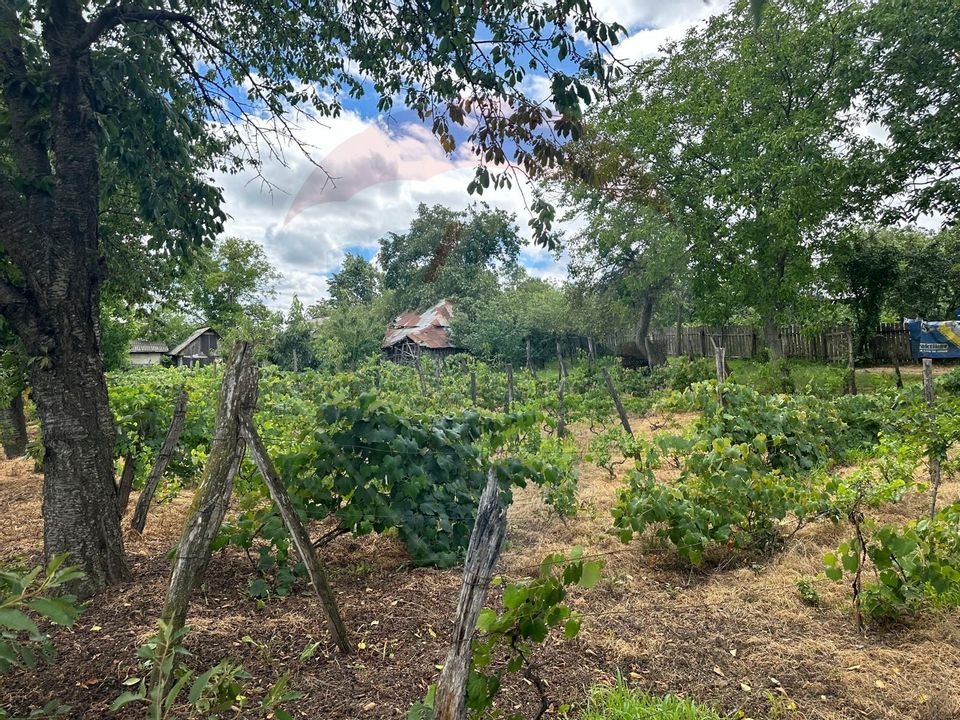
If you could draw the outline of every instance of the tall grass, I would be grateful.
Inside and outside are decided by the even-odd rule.
[[[592,689],[586,708],[577,720],[724,720],[724,717],[707,707],[688,700],[669,695],[661,697],[630,689],[621,678],[613,687],[596,686]]]

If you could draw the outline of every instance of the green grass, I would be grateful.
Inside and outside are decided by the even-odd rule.
[[[669,695],[660,697],[632,690],[621,680],[612,687],[593,687],[586,710],[578,716],[578,720],[724,720],[724,717],[707,707],[688,700]]]

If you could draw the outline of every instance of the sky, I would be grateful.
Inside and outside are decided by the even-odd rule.
[[[308,305],[327,296],[326,278],[338,269],[347,251],[372,259],[378,250],[378,239],[391,232],[404,233],[421,202],[461,209],[478,199],[465,190],[473,174],[473,163],[464,155],[445,156],[433,134],[400,112],[388,120],[368,111],[369,101],[348,107],[340,117],[301,124],[297,136],[310,155],[337,179],[331,184],[306,154],[293,146],[280,147],[282,156],[266,160],[257,175],[250,172],[216,178],[223,189],[228,218],[225,232],[261,243],[269,259],[283,276],[271,305],[281,310],[289,306],[294,293]],[[633,61],[652,56],[665,41],[681,36],[691,25],[726,7],[722,0],[593,0],[600,18],[626,26],[630,36],[615,49],[618,60]],[[484,191],[482,201],[516,214],[519,227],[528,240],[520,259],[531,275],[561,281],[566,275],[566,262],[528,241],[530,188],[518,183],[512,190]],[[528,95],[547,96],[546,78],[532,75],[526,79]]]

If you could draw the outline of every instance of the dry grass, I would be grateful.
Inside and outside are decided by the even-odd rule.
[[[881,631],[858,632],[852,617],[848,589],[842,584],[815,582],[822,608],[805,606],[796,589],[795,579],[819,574],[822,555],[847,536],[847,528],[823,522],[804,528],[782,554],[717,570],[691,572],[676,565],[673,554],[645,538],[626,547],[608,533],[609,511],[622,480],[583,462],[580,479],[580,514],[562,522],[541,502],[535,487],[518,492],[509,513],[509,545],[501,562],[508,577],[531,575],[543,555],[577,544],[605,559],[604,578],[597,587],[571,601],[586,618],[580,637],[571,642],[557,642],[543,652],[542,674],[556,699],[580,704],[589,685],[607,681],[618,671],[639,688],[697,698],[726,713],[742,709],[747,717],[800,720],[904,719],[949,720],[960,717],[960,629],[956,612],[927,615]],[[289,707],[296,718],[402,718],[411,702],[422,695],[444,653],[459,582],[458,570],[408,569],[402,548],[391,538],[340,539],[325,552],[347,625],[363,646],[353,658],[341,658],[325,643],[313,659],[301,662],[297,655],[313,639],[326,640],[316,604],[306,591],[258,607],[243,594],[251,568],[239,552],[219,553],[191,611],[189,646],[201,665],[229,655],[239,659],[264,684],[286,671],[306,697]],[[32,675],[0,679],[0,701],[9,700],[19,712],[54,696],[74,704],[73,718],[99,718],[120,690],[120,680],[136,670],[135,647],[148,636],[162,597],[167,566],[164,556],[178,533],[186,496],[154,511],[144,536],[126,538],[135,581],[105,596],[87,610],[74,632],[58,635],[61,663]],[[36,559],[40,546],[40,479],[26,463],[0,463],[0,498],[11,520],[0,529],[0,559]],[[924,511],[925,499],[917,497],[887,511],[882,519],[902,523]],[[529,689],[508,683],[504,695],[511,707],[529,703]],[[666,418],[633,419],[635,431],[647,435]],[[940,490],[944,504],[960,496],[960,483],[950,481]],[[590,442],[587,429],[574,428],[581,450]]]

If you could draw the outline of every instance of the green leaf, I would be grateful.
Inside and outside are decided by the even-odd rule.
[[[580,587],[589,589],[596,585],[600,581],[602,564],[600,561],[588,561],[583,564],[583,572],[579,582]]]
[[[73,605],[61,599],[55,598],[37,598],[27,603],[30,609],[45,617],[56,624],[63,626],[71,626],[79,613]]]
[[[576,637],[579,632],[581,624],[579,620],[575,618],[571,618],[565,625],[564,630],[564,635],[569,639]]]
[[[139,692],[126,691],[116,698],[110,707],[110,712],[115,712],[124,706],[132,702],[143,701],[145,698],[143,694]]]
[[[20,611],[10,608],[2,608],[0,611],[0,625],[16,631],[24,631],[34,635],[39,635],[37,626],[27,615]]]

